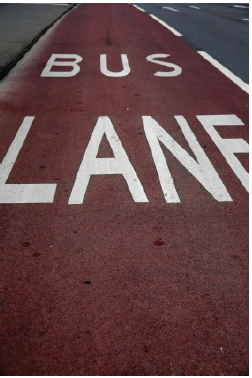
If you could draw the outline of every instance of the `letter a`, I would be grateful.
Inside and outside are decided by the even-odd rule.
[[[111,175],[120,174],[124,177],[128,185],[129,190],[135,202],[148,202],[148,201],[141,183],[137,176],[136,172],[131,164],[118,136],[115,131],[111,120],[106,116],[99,117],[86,150],[81,164],[78,171],[77,175],[69,200],[68,204],[81,204],[83,201],[91,175],[103,175],[107,174]],[[105,134],[115,156],[111,158],[97,158],[99,147],[104,134]]]

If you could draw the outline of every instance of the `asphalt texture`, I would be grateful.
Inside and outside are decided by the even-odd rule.
[[[2,311],[3,315],[2,370],[3,375],[214,375],[248,375],[248,192],[197,117],[201,115],[237,116],[242,124],[214,127],[222,140],[243,139],[243,147],[248,140],[248,94],[221,73],[179,37],[174,35],[148,15],[127,4],[83,4],[74,8],[43,36],[0,83],[0,129],[1,135],[0,158],[3,163],[3,173],[10,169],[10,174],[0,187],[1,203],[2,247]],[[162,135],[149,137],[152,142],[158,138],[164,157],[157,162],[168,166],[180,199],[177,203],[166,202],[143,122],[142,116],[152,117],[173,140],[173,154],[162,142]],[[232,199],[228,201],[218,201],[180,161],[182,154],[196,166],[199,152],[209,160]],[[116,158],[111,146],[115,149],[122,145],[129,160],[119,155],[119,167],[120,160],[132,165],[149,202],[135,202],[125,177],[121,172],[105,174]],[[49,77],[40,75],[53,54],[76,54],[83,58],[78,74],[70,77]],[[57,184],[53,200],[36,203],[36,196],[27,197],[22,203],[15,203],[17,190],[25,187],[20,184]],[[104,117],[109,117],[117,134],[108,133],[102,137],[97,154],[84,171],[79,168],[99,122],[103,125]],[[92,170],[83,203],[68,204],[78,175],[82,175]],[[100,71],[100,54],[106,54],[110,72],[119,72],[122,68],[121,54],[127,54],[131,71],[123,77],[108,77]],[[171,62],[182,70],[177,76],[155,76],[156,71],[170,72],[171,68],[145,60],[151,54],[170,54],[163,62]],[[16,161],[5,159],[16,151],[20,127],[27,118],[34,117],[31,127],[22,143]],[[175,116],[183,116],[191,129],[187,140]],[[248,169],[248,153],[237,153],[237,167]],[[212,172],[201,167],[198,173],[212,178]],[[105,171],[95,175],[95,170],[103,162]],[[69,67],[54,67],[53,71],[69,71]],[[200,144],[196,152],[191,145]],[[174,149],[180,153],[175,158]],[[136,177],[129,184],[135,185]]]
[[[72,8],[72,4],[57,5],[55,4],[21,4],[1,3],[0,6],[0,78],[6,75],[9,70],[22,55],[25,50],[30,47],[35,40],[39,36],[68,10]]]
[[[205,51],[227,68],[233,73],[247,83],[249,83],[249,4],[238,4],[244,7],[239,8],[234,6],[234,4],[225,4],[217,3],[213,4],[201,3],[189,3],[185,4],[179,3],[157,3],[153,4],[135,3],[148,13],[153,14],[162,20],[182,34],[185,41],[197,50]],[[169,7],[178,11],[176,12],[162,7]],[[195,6],[200,9],[191,8],[190,6]]]

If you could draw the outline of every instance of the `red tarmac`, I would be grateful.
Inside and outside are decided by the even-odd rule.
[[[236,114],[246,126],[217,127],[222,138],[242,138],[248,142],[248,95],[233,83],[179,38],[147,15],[126,4],[82,4],[71,11],[40,41],[3,82],[0,97],[1,119],[1,138],[0,161],[4,158],[24,118],[31,115],[35,118],[6,183],[57,183],[54,203],[1,204],[3,264],[3,375],[248,375],[248,193],[196,117],[197,115]],[[143,127],[142,116],[151,116],[194,158],[192,153],[175,119],[175,115],[183,115],[232,197],[233,202],[217,202],[167,149],[163,148],[181,203],[166,203]],[[135,203],[122,175],[95,175],[91,177],[83,204],[71,206],[68,202],[80,164],[99,116],[109,116],[148,198],[148,203]],[[78,65],[82,68],[76,76],[65,78],[41,77],[41,73],[52,54],[79,54],[83,59]],[[170,54],[169,61],[182,68],[182,73],[175,77],[156,77],[154,73],[168,69],[146,61],[147,55]],[[100,72],[100,54],[107,54],[109,70],[116,71],[123,69],[120,54],[127,54],[131,71],[126,77],[107,77]],[[112,157],[107,140],[103,138],[98,157]],[[244,167],[248,170],[248,154],[236,154]]]

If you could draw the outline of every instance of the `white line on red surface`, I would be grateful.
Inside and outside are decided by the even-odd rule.
[[[149,14],[150,16],[151,17],[157,21],[162,25],[171,31],[174,35],[178,36],[182,36],[182,34],[177,31],[177,30],[172,27],[168,25],[167,24],[167,23],[162,20],[161,20],[152,14]]]
[[[249,93],[249,85],[244,82],[238,77],[232,73],[232,72],[222,65],[216,60],[211,57],[207,52],[202,51],[198,51],[198,52],[203,58],[207,60],[221,72],[231,80],[243,90],[248,93]]]
[[[8,151],[5,157],[0,165],[0,203],[51,203],[53,202],[57,184],[6,184],[6,183],[20,151],[31,127],[34,117],[27,116],[24,119],[13,141],[10,146]]]

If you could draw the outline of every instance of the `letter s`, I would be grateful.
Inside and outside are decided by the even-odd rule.
[[[166,58],[170,56],[170,54],[153,54],[146,57],[147,61],[157,64],[159,64],[166,67],[173,68],[173,71],[165,72],[163,72],[159,71],[154,74],[154,76],[159,76],[168,77],[177,76],[181,74],[182,70],[182,68],[172,63],[164,62],[157,59],[155,58]]]

